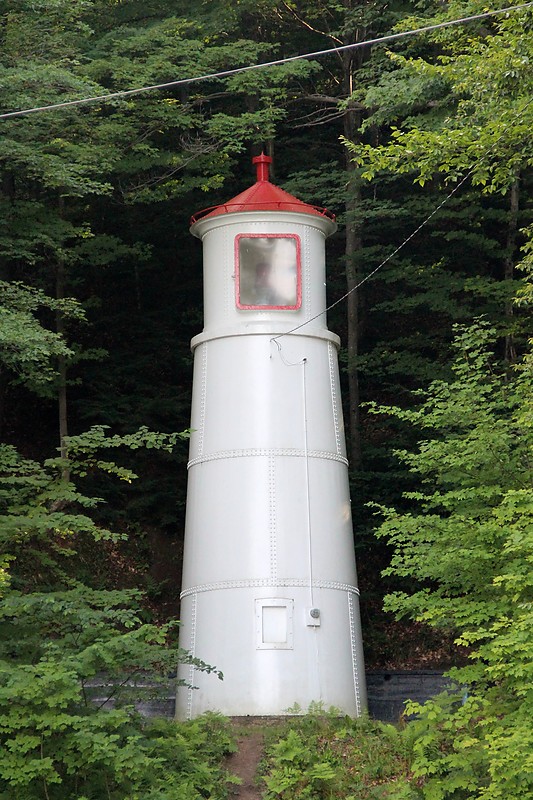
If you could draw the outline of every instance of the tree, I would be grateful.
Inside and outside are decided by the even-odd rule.
[[[422,490],[407,494],[412,510],[399,512],[393,508],[380,508],[385,517],[377,533],[393,545],[393,557],[387,573],[418,583],[418,589],[394,592],[386,597],[386,607],[399,616],[407,616],[436,628],[455,631],[456,643],[470,647],[470,665],[449,671],[460,690],[421,706],[409,704],[406,711],[420,715],[408,728],[413,750],[413,773],[421,798],[495,798],[508,800],[533,793],[532,764],[533,742],[530,721],[533,710],[532,573],[533,551],[532,428],[533,378],[531,358],[516,367],[510,376],[498,368],[489,347],[496,334],[482,321],[476,327],[457,331],[452,381],[433,382],[417,410],[402,410],[397,407],[374,407],[375,413],[392,415],[408,421],[424,436],[416,451],[399,451],[397,455],[422,481]]]
[[[145,429],[127,437],[109,436],[100,427],[67,442],[70,459],[66,466],[62,458],[50,459],[43,465],[22,457],[10,446],[0,445],[0,590],[2,594],[0,622],[0,797],[16,800],[58,800],[67,796],[134,797],[195,798],[210,784],[214,797],[223,797],[225,781],[220,769],[197,761],[196,747],[209,756],[201,726],[192,732],[191,749],[181,733],[169,726],[150,727],[133,711],[133,700],[147,692],[135,686],[148,680],[152,695],[160,682],[166,689],[179,661],[194,662],[200,670],[215,671],[177,647],[174,622],[161,627],[144,621],[138,590],[107,590],[94,586],[94,575],[82,581],[79,551],[91,552],[94,559],[105,543],[116,541],[121,535],[101,528],[92,517],[99,500],[85,496],[70,480],[65,482],[65,471],[79,480],[90,470],[99,469],[128,481],[136,476],[111,462],[105,453],[122,446],[172,449],[181,437],[155,434]],[[230,745],[221,729],[220,753]],[[182,748],[177,770],[175,757]]]
[[[531,102],[532,81],[528,64],[531,57],[531,11],[526,10],[496,17],[472,27],[446,29],[430,34],[428,39],[438,47],[420,56],[389,53],[395,69],[386,75],[367,93],[366,102],[375,109],[367,123],[387,123],[388,139],[379,147],[346,141],[367,180],[384,173],[409,176],[420,186],[442,183],[448,193],[452,185],[461,186],[468,181],[487,205],[487,197],[498,194],[505,198],[501,211],[504,215],[499,247],[498,286],[486,281],[469,284],[467,289],[482,299],[491,293],[503,312],[500,324],[505,331],[505,359],[510,364],[516,356],[517,342],[523,332],[513,312],[514,267],[518,250],[520,220],[528,203],[528,193],[520,190],[531,182],[529,135],[533,112]],[[434,23],[451,18],[460,11],[453,5],[433,18]],[[415,27],[428,21],[413,17],[402,21],[401,27]]]
[[[529,12],[522,18],[520,13],[407,38],[386,48],[389,63],[357,97],[367,110],[359,138],[346,144],[362,179],[368,179],[368,188],[362,190],[363,257],[366,275],[388,258],[384,266],[365,284],[366,316],[358,363],[363,400],[381,398],[408,408],[417,403],[416,389],[427,387],[434,378],[449,378],[453,324],[467,324],[482,313],[497,327],[508,364],[522,351],[528,322],[525,315],[511,304],[519,283],[513,271],[524,235],[519,230],[531,220],[529,193],[532,178],[523,122],[529,119],[527,61]],[[403,508],[402,492],[415,487],[415,478],[389,457],[392,447],[413,447],[418,432],[398,418],[372,418],[363,411],[367,474],[362,477],[362,490],[369,499]],[[397,29],[404,30],[463,16],[466,8],[427,3],[398,22]],[[503,180],[520,161],[520,182]],[[507,70],[524,78],[511,90]],[[412,238],[413,231],[428,218],[429,222]],[[368,521],[362,514],[358,523],[368,529]],[[380,552],[366,536],[374,554]]]
[[[9,370],[17,380],[26,384],[31,388],[37,389],[53,380],[55,373],[53,360],[59,356],[71,356],[72,352],[61,335],[46,328],[41,324],[36,314],[39,309],[45,308],[51,311],[59,311],[66,316],[81,319],[85,316],[82,309],[73,299],[53,300],[41,291],[20,284],[0,281],[0,291],[2,302],[0,309],[0,369]]]
[[[186,292],[200,294],[200,271],[193,269],[192,245],[181,243],[187,235],[187,213],[204,204],[204,193],[217,190],[232,175],[236,160],[248,142],[271,138],[281,116],[287,84],[311,68],[302,63],[263,73],[252,81],[247,74],[106,103],[1,121],[4,135],[0,149],[1,194],[0,267],[5,281],[14,279],[59,301],[72,294],[87,307],[87,326],[76,325],[56,304],[54,317],[44,317],[42,325],[69,345],[65,352],[55,351],[56,374],[47,391],[59,400],[59,439],[63,450],[68,433],[78,432],[84,424],[110,423],[124,433],[144,424],[167,430],[183,429],[188,413],[186,378],[177,372],[189,369],[190,324],[184,324],[185,335],[177,337],[176,317],[190,318],[194,303]],[[259,60],[270,53],[271,44],[260,37],[247,37],[235,26],[233,10],[221,4],[192,20],[184,3],[119,4],[107,1],[28,5],[24,0],[11,0],[3,15],[0,97],[4,108],[16,108],[121,90],[182,76],[193,76]],[[29,447],[49,453],[51,424],[42,424],[51,402],[40,403],[40,428],[32,432],[26,416],[17,420],[16,408],[28,404],[28,397],[7,375],[0,389],[13,442],[27,435]],[[154,486],[167,479],[169,501],[153,502],[149,511],[175,526],[174,475],[154,477]],[[177,216],[176,226],[167,222]]]

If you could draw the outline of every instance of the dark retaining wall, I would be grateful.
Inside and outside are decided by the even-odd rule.
[[[366,674],[368,698],[368,706],[369,714],[372,718],[388,722],[398,722],[404,710],[404,702],[409,699],[419,702],[423,702],[451,686],[450,680],[444,677],[442,671],[426,670],[419,671],[371,671]]]
[[[442,672],[431,670],[421,670],[419,671],[371,671],[366,674],[368,697],[368,706],[369,714],[372,718],[387,722],[398,722],[403,712],[405,701],[409,699],[422,702],[437,694],[450,686],[450,681],[444,677]],[[160,699],[143,701],[136,703],[139,712],[149,717],[162,717],[173,718],[175,709],[175,702],[174,697],[169,695]],[[94,697],[95,702],[102,701],[102,697]],[[95,694],[99,695],[98,687],[95,686]]]

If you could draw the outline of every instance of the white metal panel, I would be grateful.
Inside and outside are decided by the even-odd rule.
[[[356,587],[356,577],[350,503],[345,476],[346,466],[337,462],[311,458],[306,466],[305,458],[281,457],[276,460],[277,550],[279,576],[284,578],[297,577],[308,577],[311,570],[314,580],[329,581]],[[307,502],[307,467],[309,471],[309,509]]]
[[[270,573],[270,531],[269,466],[268,459],[256,457],[211,461],[193,468],[189,473],[183,588],[217,582],[269,577]]]
[[[272,549],[276,551],[276,570],[279,577],[305,579],[311,568],[316,579],[356,585],[350,506],[345,466],[341,463],[321,458],[307,458],[303,454],[299,456],[284,455],[239,457],[213,460],[194,467],[190,473],[187,513],[186,556],[183,580],[185,587],[211,582],[264,578],[272,574]],[[209,499],[205,495],[204,486],[210,486]]]
[[[333,705],[344,713],[356,715],[364,710],[364,677],[362,660],[354,669],[348,597],[345,591],[317,590],[317,605],[321,608],[322,624],[319,628],[306,627],[304,614],[306,598],[306,589],[294,588],[290,599],[294,601],[293,649],[262,649],[257,647],[256,608],[263,598],[267,604],[273,599],[268,596],[259,599],[253,590],[242,590],[238,592],[221,591],[197,595],[195,656],[222,670],[225,678],[221,681],[210,675],[185,667],[180,670],[181,675],[199,688],[191,692],[186,689],[178,690],[178,713],[180,717],[195,716],[208,710],[217,710],[230,716],[286,714],[297,704],[304,712],[312,701],[321,702],[328,708]],[[227,621],[239,618],[239,626],[228,626]],[[184,602],[184,619],[187,614],[188,603]],[[355,690],[357,674],[359,701]]]
[[[203,343],[196,354],[195,387],[191,425],[192,431],[190,459],[198,458],[201,451],[208,454],[231,450],[255,448],[303,448],[307,445],[309,450],[345,454],[338,374],[330,369],[330,343],[326,340],[301,336],[286,336],[277,342],[269,335],[225,337]]]

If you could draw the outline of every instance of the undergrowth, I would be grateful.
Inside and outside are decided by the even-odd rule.
[[[217,715],[207,715],[190,722],[172,722],[164,719],[146,720],[131,710],[124,709],[115,711],[101,711],[92,718],[101,723],[100,729],[80,730],[78,737],[69,750],[63,745],[63,750],[47,760],[56,768],[55,779],[22,774],[22,763],[14,766],[9,776],[4,763],[0,779],[0,800],[205,800],[227,800],[231,784],[239,781],[223,768],[224,757],[235,750],[234,738],[228,721]]]
[[[409,753],[402,732],[393,726],[372,721],[367,718],[357,719],[338,715],[333,709],[329,714],[317,709],[303,716],[290,717],[279,726],[265,733],[265,753],[261,768],[264,800],[384,800],[388,798],[408,798],[412,796],[408,783]]]

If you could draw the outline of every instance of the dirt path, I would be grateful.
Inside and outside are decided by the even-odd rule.
[[[256,782],[258,766],[262,756],[264,736],[262,732],[251,725],[237,735],[237,751],[229,756],[226,762],[226,768],[241,779],[242,784],[232,787],[232,797],[236,800],[261,800],[261,791]]]

